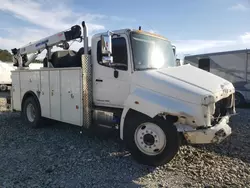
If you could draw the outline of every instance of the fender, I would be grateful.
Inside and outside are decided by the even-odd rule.
[[[40,101],[38,100],[38,96],[32,91],[30,90],[26,92],[22,98],[21,105],[21,110],[23,108],[23,104],[26,98],[30,97],[30,96],[34,97],[34,98],[39,105],[40,107]]]
[[[204,126],[204,114],[201,112],[203,111],[202,106],[198,106],[197,104],[189,103],[185,101],[178,100],[178,99],[163,95],[147,89],[137,87],[128,97],[124,104],[124,108],[122,113],[120,125],[120,137],[123,141],[123,131],[125,122],[125,118],[129,110],[132,109],[139,112],[144,114],[152,118],[156,117],[158,114],[163,113],[179,117],[187,118],[191,124],[203,124]],[[196,116],[196,119],[192,118]]]

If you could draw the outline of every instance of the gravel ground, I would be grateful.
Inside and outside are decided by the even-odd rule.
[[[3,106],[5,101],[0,98],[0,187],[151,187],[169,187],[173,188],[186,187],[250,187],[250,109],[238,109],[239,115],[232,117],[231,124],[233,131],[232,136],[219,145],[201,146],[183,146],[175,159],[165,166],[154,168],[138,164],[133,160],[118,138],[117,133],[112,134],[110,138],[102,138],[89,135],[84,132],[81,135],[79,127],[58,123],[52,126],[39,129],[32,129],[22,124],[19,113],[9,113]]]

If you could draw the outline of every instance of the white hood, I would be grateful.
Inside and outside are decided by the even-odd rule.
[[[223,87],[230,88],[232,94],[234,88],[232,84],[226,80],[213,74],[195,67],[188,64],[186,65],[176,67],[172,67],[164,69],[144,71],[135,71],[133,78],[133,83],[138,86],[146,88],[170,97],[176,98],[184,101],[197,104],[201,104],[205,96],[215,96],[216,93],[221,93]]]

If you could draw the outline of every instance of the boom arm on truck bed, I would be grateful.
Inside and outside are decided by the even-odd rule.
[[[81,39],[82,41],[81,31],[81,27],[78,25],[74,25],[76,26],[73,26],[68,30],[60,32],[50,36],[37,41],[17,49],[17,48],[12,49],[14,66],[21,67],[25,67],[29,66],[30,63],[37,58],[37,57],[42,51],[46,49],[47,51],[47,59],[45,63],[48,68],[49,64],[49,61],[51,57],[51,49],[55,46],[60,47],[64,49],[69,49],[69,44],[66,42],[77,39]],[[28,59],[27,55],[32,53],[36,53],[33,55]]]

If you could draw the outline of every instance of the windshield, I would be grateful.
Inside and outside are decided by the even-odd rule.
[[[171,67],[176,66],[175,59],[172,46],[170,42],[166,40],[156,37],[143,34],[140,34],[135,32],[131,32],[132,49],[133,53],[133,58],[135,70],[139,70],[156,69]]]

